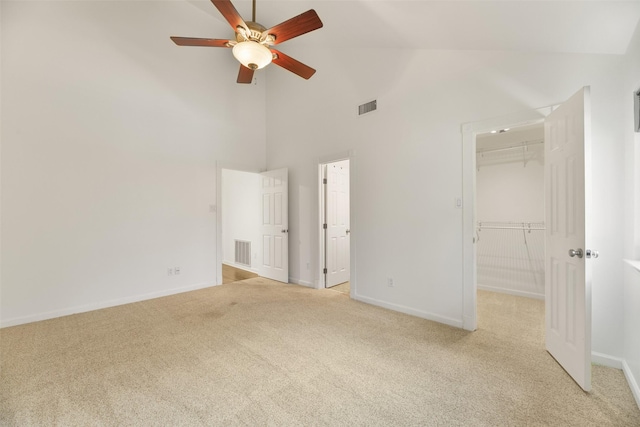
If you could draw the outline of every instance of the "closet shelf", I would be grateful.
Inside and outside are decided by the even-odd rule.
[[[508,151],[513,150],[527,150],[531,147],[537,145],[543,144],[545,140],[534,140],[532,141],[523,141],[522,143],[515,145],[504,147],[489,149],[478,149],[476,154],[481,155],[491,153]]]
[[[536,140],[534,141],[524,141],[517,145],[488,149],[478,149],[476,153],[476,165],[479,172],[480,167],[505,163],[522,162],[524,167],[531,161],[543,162],[544,154],[544,140]]]

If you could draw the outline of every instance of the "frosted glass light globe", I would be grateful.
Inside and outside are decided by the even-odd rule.
[[[266,46],[254,41],[244,41],[236,44],[233,48],[232,53],[237,60],[246,67],[254,70],[263,68],[272,62],[272,53]]]

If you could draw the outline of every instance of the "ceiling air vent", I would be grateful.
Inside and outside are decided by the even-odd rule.
[[[374,100],[367,103],[358,106],[358,114],[361,115],[374,111],[377,109],[377,102],[378,101]]]

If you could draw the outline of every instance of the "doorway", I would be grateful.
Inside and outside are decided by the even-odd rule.
[[[322,255],[322,269],[323,287],[330,288],[347,294],[351,294],[350,277],[351,264],[350,255],[350,240],[351,235],[350,224],[350,159],[345,159],[326,163],[320,165],[320,181],[321,195],[320,218],[322,234],[320,251]]]
[[[513,129],[540,124],[552,111],[552,107],[546,107],[541,109],[524,111],[507,116],[477,122],[462,124],[463,152],[462,201],[463,251],[462,255],[463,273],[463,329],[475,332],[477,328],[477,267],[476,263],[477,251],[477,205],[476,200],[477,148],[476,137],[480,135],[503,129]]]
[[[587,258],[597,258],[597,252],[587,249],[589,243],[590,187],[590,162],[591,126],[590,87],[584,87],[566,101],[554,108],[528,111],[508,119],[500,119],[463,125],[463,197],[463,276],[463,328],[471,330],[477,329],[477,280],[476,258],[477,254],[476,219],[476,136],[487,131],[520,125],[534,124],[544,118],[545,138],[545,204],[545,348],[585,392],[591,390],[591,266]]]
[[[257,275],[259,271],[259,257],[260,190],[260,175],[255,172],[227,169],[222,169],[221,174],[221,194],[220,217],[222,247],[219,262],[222,266],[222,276],[223,282],[247,276]]]
[[[511,128],[496,129],[476,135],[476,161],[475,178],[476,222],[475,227],[477,279],[477,300],[479,328],[501,336],[508,340],[523,336],[535,348],[544,348],[545,318],[544,302],[545,292],[545,273],[544,244],[545,240],[544,124],[539,123]]]
[[[233,277],[245,276],[237,269],[244,270],[250,278],[255,274],[267,278],[288,283],[288,172],[286,168],[258,173],[218,167],[220,218],[218,232],[217,283],[224,283],[223,265],[230,266]]]

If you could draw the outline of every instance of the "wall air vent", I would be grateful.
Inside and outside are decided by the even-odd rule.
[[[251,266],[251,242],[249,241],[235,240],[235,263],[240,265]]]
[[[377,109],[377,100],[374,100],[367,103],[358,106],[358,114],[361,115],[374,111]]]

